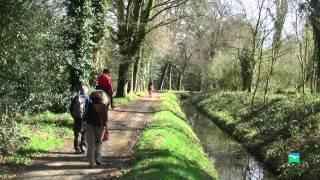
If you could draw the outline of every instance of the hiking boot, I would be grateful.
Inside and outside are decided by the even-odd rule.
[[[75,154],[82,154],[82,151],[81,150],[77,150],[76,149]]]
[[[100,166],[101,164],[102,166],[102,162],[98,161],[96,161],[96,165]]]

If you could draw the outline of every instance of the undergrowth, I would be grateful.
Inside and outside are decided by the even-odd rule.
[[[46,111],[40,114],[27,116],[21,116],[10,120],[15,123],[16,131],[13,136],[19,136],[19,138],[6,136],[9,143],[15,144],[15,146],[1,154],[1,164],[5,166],[13,166],[27,164],[30,162],[30,157],[35,153],[42,152],[54,147],[61,146],[63,142],[66,137],[72,137],[73,132],[72,129],[73,125],[73,121],[71,117],[68,113],[56,114]],[[5,147],[5,143],[2,143],[1,147]],[[2,138],[1,141],[6,140]]]

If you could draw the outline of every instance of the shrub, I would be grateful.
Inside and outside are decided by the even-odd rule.
[[[14,153],[23,146],[24,143],[20,143],[23,142],[25,142],[25,138],[21,135],[17,122],[13,119],[9,118],[5,115],[1,115],[0,120],[0,151],[1,155],[5,156],[6,155],[10,155]]]

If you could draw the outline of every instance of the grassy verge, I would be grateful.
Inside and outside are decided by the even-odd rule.
[[[124,179],[217,179],[217,175],[215,170],[205,154],[197,137],[186,120],[179,106],[177,97],[171,93],[166,93],[161,95],[161,102],[157,109],[157,112],[153,117],[152,121],[148,124],[141,137],[135,151],[133,165],[129,172],[121,178]]]
[[[137,95],[133,94],[129,94],[125,97],[117,97],[113,99],[114,105],[120,105],[125,104],[129,102],[134,101],[137,97]]]
[[[142,91],[135,93],[131,93],[129,94],[125,97],[116,97],[113,99],[114,103],[114,105],[120,105],[128,103],[132,101],[137,100],[135,99],[139,96],[145,96],[146,94],[146,92]]]
[[[40,114],[29,116],[22,116],[15,119],[17,128],[17,133],[23,138],[17,139],[12,138],[8,141],[17,141],[16,143],[20,145],[18,151],[12,152],[5,156],[1,155],[0,158],[1,159],[0,164],[1,162],[0,174],[6,174],[8,169],[19,165],[29,164],[31,156],[35,153],[43,152],[52,148],[54,148],[62,145],[66,137],[72,137],[73,133],[72,129],[73,121],[71,117],[68,113],[60,114],[54,114],[48,111]]]
[[[209,93],[198,95],[193,98],[193,102],[201,111],[205,113],[226,130],[245,145],[254,154],[258,156],[273,171],[279,174],[279,177],[285,179],[296,179],[300,178],[307,179],[315,179],[320,173],[320,114],[320,95],[270,95],[267,102],[263,104],[263,99],[262,95],[258,95],[252,108],[251,103],[251,94],[238,92],[231,93],[229,92],[222,93]],[[301,156],[301,163],[288,163],[288,155],[291,152],[300,152]]]

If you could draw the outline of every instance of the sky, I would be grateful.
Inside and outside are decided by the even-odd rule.
[[[243,9],[244,8],[247,13],[249,19],[253,21],[256,21],[258,13],[258,0],[223,0],[228,3],[232,4],[232,13],[237,14],[243,14],[242,8]],[[288,12],[284,26],[284,34],[288,35],[293,34],[295,34],[295,30],[294,26],[296,19],[296,13],[294,8],[291,3],[289,6]],[[266,5],[270,7],[271,10],[274,9],[273,0],[266,0]],[[301,21],[298,26],[298,29],[301,29],[302,25]],[[272,23],[268,23],[270,27],[271,29],[273,25]],[[272,22],[271,17],[269,17],[268,22]],[[242,1],[242,5],[241,6],[239,2],[237,1]],[[266,12],[267,11],[263,12],[266,13]]]

